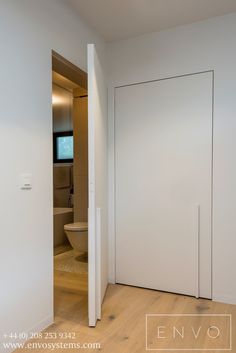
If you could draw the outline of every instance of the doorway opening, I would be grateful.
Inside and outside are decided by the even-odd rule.
[[[83,324],[87,325],[88,315],[88,105],[87,74],[83,71],[53,51],[52,56],[52,81],[53,151],[53,219],[54,263],[54,308],[55,324],[62,317],[74,318]]]

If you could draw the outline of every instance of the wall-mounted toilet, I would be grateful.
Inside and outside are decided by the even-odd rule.
[[[88,223],[86,222],[77,222],[73,223],[64,225],[64,229],[68,239],[70,243],[74,250],[81,252],[88,252]]]

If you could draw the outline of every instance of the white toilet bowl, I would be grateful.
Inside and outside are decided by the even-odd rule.
[[[68,239],[70,243],[74,250],[81,252],[88,252],[88,226],[87,222],[77,222],[73,223],[64,225],[64,229]]]

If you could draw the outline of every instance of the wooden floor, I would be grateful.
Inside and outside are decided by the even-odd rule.
[[[236,352],[236,306],[216,303],[208,300],[199,299],[178,295],[126,286],[120,285],[109,285],[103,305],[102,317],[102,321],[98,323],[96,328],[89,328],[87,317],[87,280],[86,275],[80,275],[71,273],[55,271],[55,324],[44,331],[44,335],[51,333],[59,334],[64,333],[74,332],[76,339],[63,339],[59,338],[50,340],[45,338],[39,342],[49,343],[50,342],[61,342],[100,343],[100,348],[92,349],[77,349],[77,351],[84,352],[125,353],[145,353],[145,316],[149,313],[160,313],[211,314],[232,314],[233,322],[233,347],[232,352]],[[75,352],[75,349],[56,349],[56,352]],[[204,317],[199,317],[198,323],[204,325]],[[41,349],[36,352],[52,352],[48,349]],[[26,353],[29,350],[19,350]],[[204,340],[201,344],[205,346]],[[210,352],[217,352],[214,349]]]

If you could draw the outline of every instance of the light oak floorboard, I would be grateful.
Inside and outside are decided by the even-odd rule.
[[[55,311],[55,323],[43,332],[75,332],[76,336],[76,340],[46,340],[46,339],[34,341],[35,342],[78,342],[82,343],[89,342],[93,343],[97,342],[101,344],[100,349],[79,349],[78,352],[131,353],[145,353],[145,317],[147,313],[172,314],[176,313],[201,314],[231,314],[233,323],[233,348],[231,352],[236,353],[236,306],[218,303],[202,299],[196,299],[191,297],[150,290],[128,286],[118,285],[109,285],[106,294],[103,305],[102,316],[102,321],[98,323],[96,328],[89,328],[87,316],[87,276],[64,272],[55,271],[55,291],[54,295]],[[77,351],[72,349],[58,349],[57,352],[66,352],[71,353]],[[204,317],[199,317],[197,322],[204,327]],[[51,352],[51,350],[40,349],[36,352]],[[18,350],[18,352],[29,352],[29,350]],[[200,343],[205,347],[205,340]],[[218,352],[214,350],[207,352]],[[168,325],[168,318],[165,323]]]

